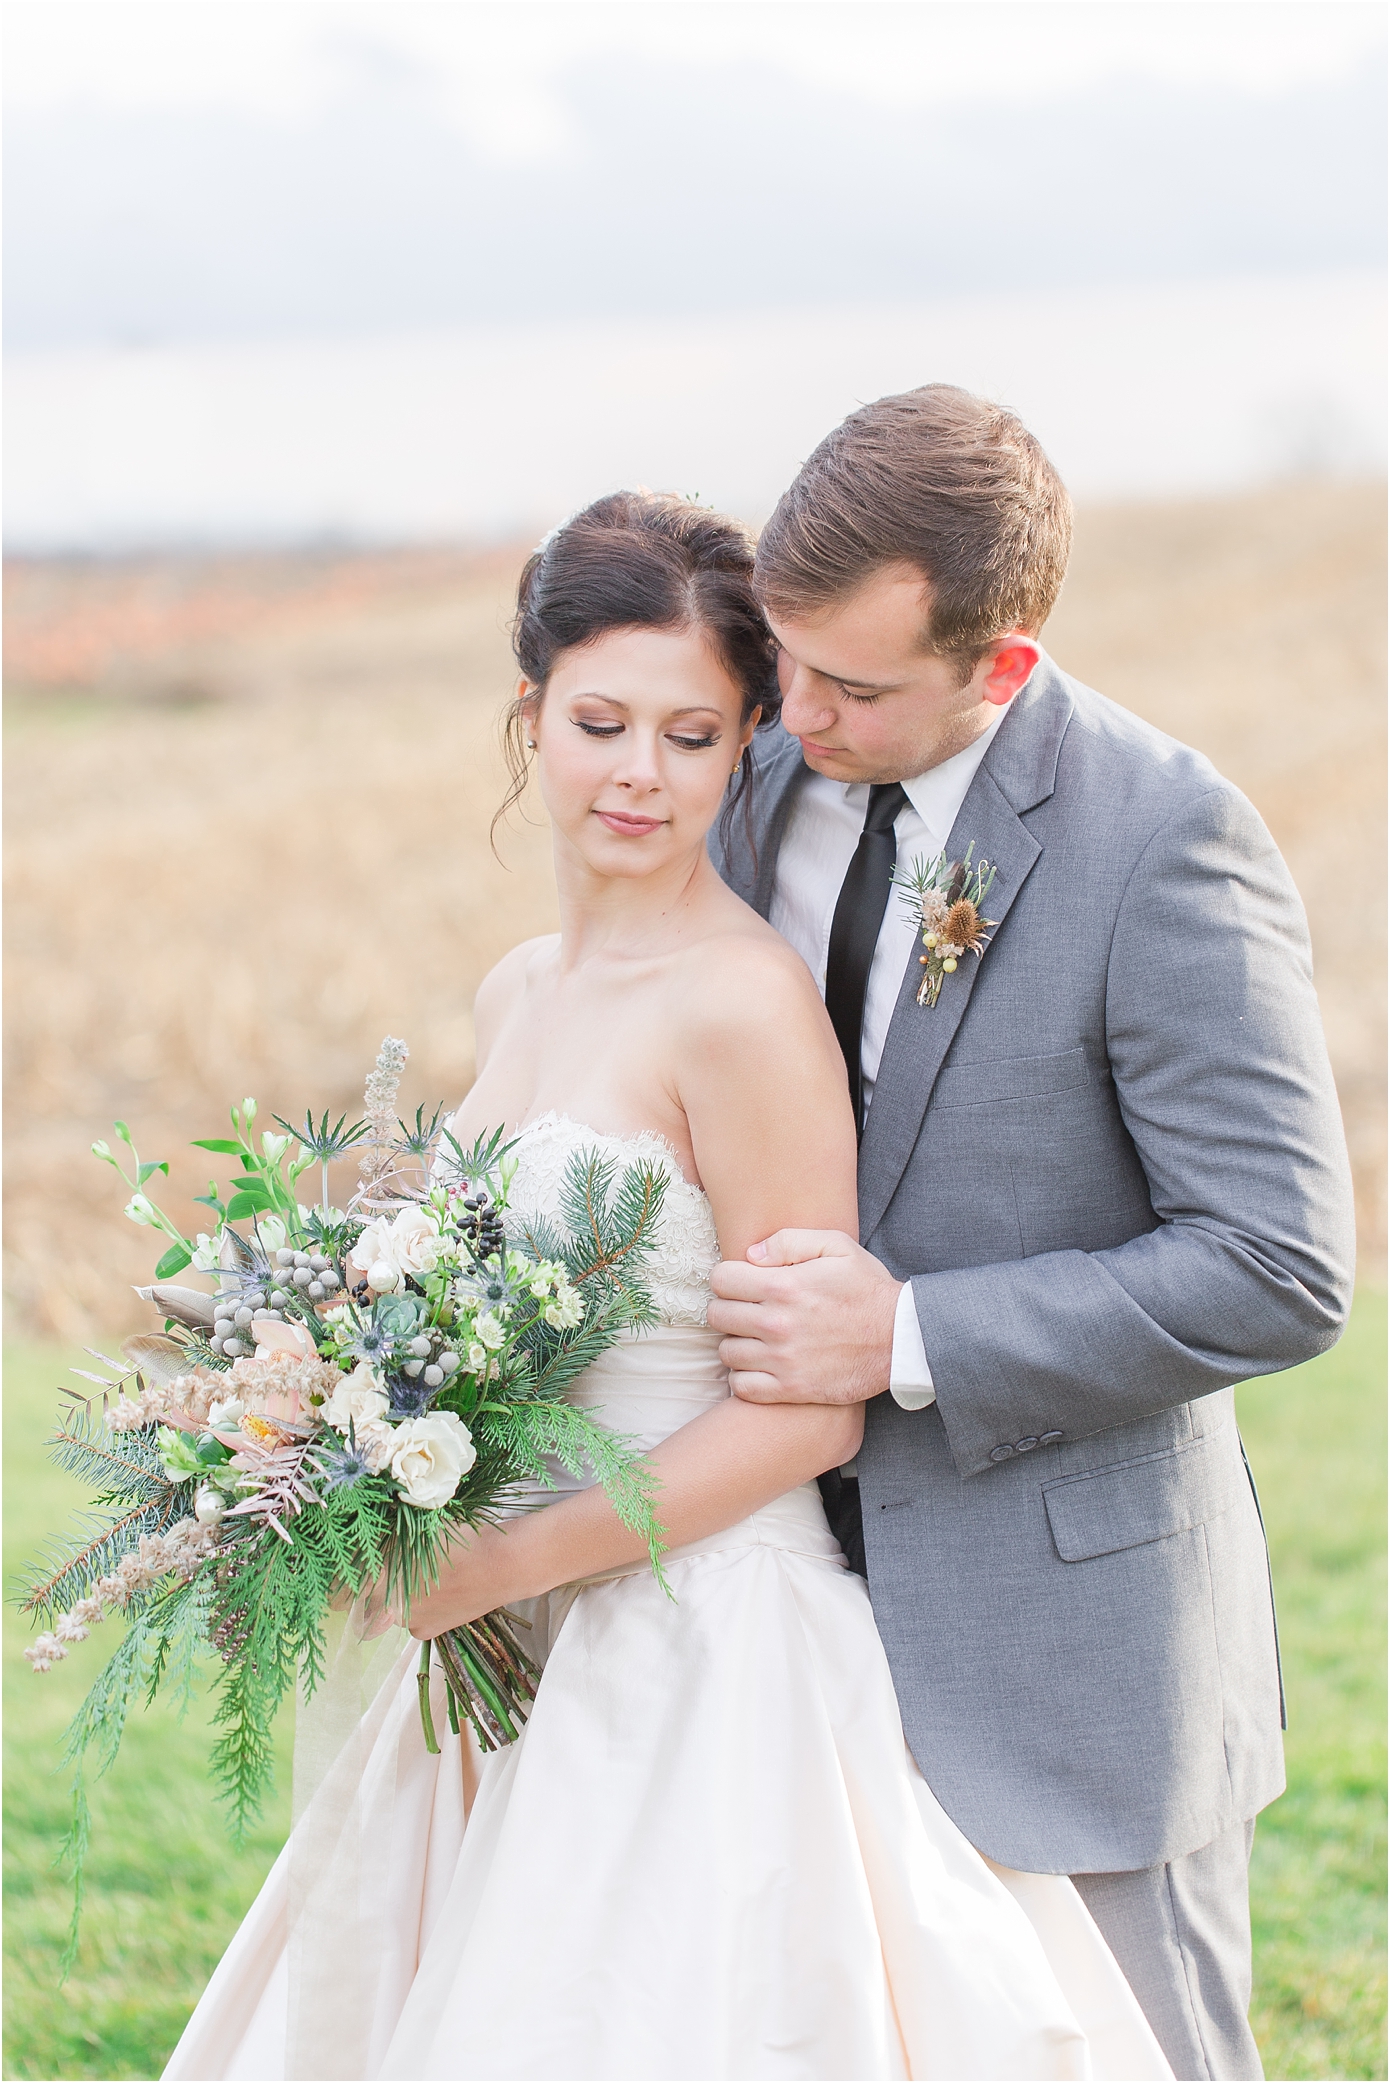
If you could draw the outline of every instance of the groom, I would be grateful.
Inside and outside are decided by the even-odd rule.
[[[867,1427],[857,1464],[822,1480],[833,1525],[869,1585],[914,1757],[943,1807],[983,1854],[1016,1870],[1070,1873],[1141,2002],[1178,2079],[1259,2077],[1251,2031],[1248,1861],[1256,1813],[1283,1789],[1278,1649],[1262,1524],[1234,1418],[1232,1385],[1324,1352],[1343,1329],[1352,1276],[1351,1196],[1342,1132],[1314,994],[1304,913],[1285,866],[1255,810],[1204,760],[1059,671],[1037,642],[1066,571],[1071,502],[1038,444],[1010,413],[957,389],[934,385],[864,407],[821,443],[777,508],[758,547],[757,588],[781,648],[782,720],[761,752],[750,828],[715,856],[727,880],[796,945],[823,986],[861,1121],[860,1242],[835,1233],[781,1233],[715,1272],[711,1313],[737,1393],[754,1400],[864,1401]],[[970,849],[994,868],[979,953],[931,951],[890,874]]]

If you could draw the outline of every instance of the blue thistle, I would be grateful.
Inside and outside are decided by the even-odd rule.
[[[326,1494],[351,1485],[372,1472],[362,1449],[357,1445],[354,1425],[350,1422],[347,1442],[341,1448],[320,1453],[318,1457]]]

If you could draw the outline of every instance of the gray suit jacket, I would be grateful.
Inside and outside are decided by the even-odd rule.
[[[869,1580],[912,1751],[939,1800],[975,1846],[1012,1868],[1063,1872],[1129,1870],[1188,1854],[1283,1790],[1280,1684],[1267,1552],[1233,1412],[1233,1383],[1302,1362],[1336,1342],[1349,1304],[1353,1251],[1350,1170],[1313,987],[1306,919],[1285,865],[1253,807],[1204,760],[1043,661],[1005,719],[967,795],[948,847],[998,864],[986,911],[1000,923],[982,962],[967,955],[932,1010],[916,1006],[917,950],[902,979],[859,1159],[862,1243],[913,1289],[938,1400],[920,1413],[875,1398],[858,1462]],[[797,742],[778,729],[762,735],[753,833],[712,848],[727,880],[766,916],[780,838],[805,769]]]

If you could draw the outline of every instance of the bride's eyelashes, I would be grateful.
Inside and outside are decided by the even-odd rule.
[[[713,733],[697,736],[667,733],[668,742],[680,750],[695,751],[712,748],[719,743],[721,733]],[[574,718],[575,725],[588,736],[603,739],[611,739],[621,734],[625,727],[621,723],[601,724],[586,721],[581,718]]]

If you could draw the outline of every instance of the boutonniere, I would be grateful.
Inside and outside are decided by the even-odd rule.
[[[982,907],[997,870],[984,859],[972,867],[973,840],[961,862],[947,862],[944,852],[928,862],[917,856],[905,871],[894,870],[894,883],[920,931],[924,952],[918,959],[925,971],[917,994],[918,1006],[936,1006],[945,977],[955,972],[961,955],[971,951],[980,959],[989,942],[989,932],[999,923],[983,916]]]

